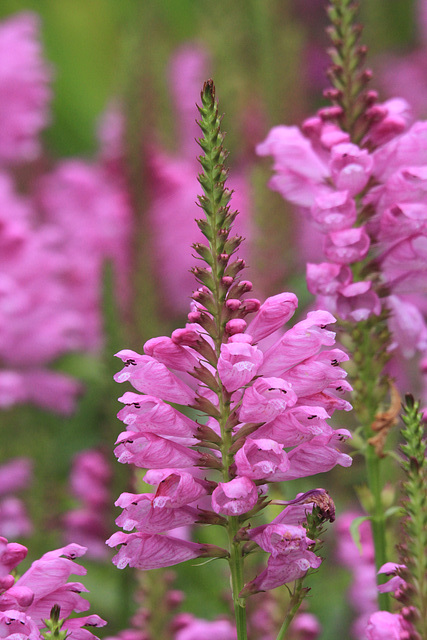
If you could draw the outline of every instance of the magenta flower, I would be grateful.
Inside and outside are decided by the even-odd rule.
[[[11,17],[0,24],[0,58],[2,62],[0,70],[0,93],[2,97],[0,109],[0,164],[33,161],[40,152],[38,136],[49,120],[49,105],[51,98],[50,82],[51,72],[43,57],[40,42],[40,25],[36,14],[26,12]]]
[[[202,638],[215,638],[215,640],[236,640],[237,636],[235,627],[227,620],[218,620],[210,621],[194,618],[193,616],[189,616],[186,620],[185,624],[180,627],[174,636],[174,640],[199,640]]]
[[[45,629],[45,620],[50,618],[51,610],[54,605],[60,606],[60,617],[65,620],[63,627],[70,630],[69,637],[73,640],[91,640],[96,637],[90,632],[80,628],[84,626],[103,626],[107,623],[96,615],[67,620],[71,613],[86,611],[91,606],[80,594],[87,590],[80,582],[67,582],[71,574],[84,575],[87,569],[72,560],[83,555],[87,549],[76,544],[71,544],[64,547],[47,553],[33,563],[29,569],[16,581],[12,575],[3,576],[3,571],[8,571],[16,567],[26,555],[27,549],[21,545],[7,542],[4,538],[0,538],[0,580],[2,584],[0,595],[0,635],[7,637],[14,634],[36,640],[42,637],[40,630]]]
[[[113,557],[113,562],[120,570],[128,565],[135,568],[146,570],[175,565],[190,559],[201,557],[226,557],[227,552],[213,545],[195,543],[165,535],[138,533],[125,534],[121,532],[117,532],[107,540],[107,544],[112,547],[122,545],[117,555]]]
[[[366,636],[367,640],[402,640],[406,638],[410,638],[408,624],[400,614],[395,614],[385,611],[377,611],[370,616],[366,630]]]
[[[333,346],[335,335],[325,326],[335,320],[331,314],[321,311],[314,312],[290,329],[264,352],[262,340],[277,330],[279,321],[285,322],[295,310],[295,297],[285,293],[261,305],[252,305],[257,314],[243,334],[232,335],[222,346],[217,366],[217,374],[230,395],[236,418],[233,432],[237,438],[246,423],[254,426],[235,453],[235,475],[227,482],[205,481],[194,475],[194,468],[221,469],[221,461],[215,453],[201,453],[197,448],[198,441],[207,438],[213,442],[220,441],[216,401],[207,387],[215,384],[215,370],[205,361],[203,366],[196,348],[203,348],[208,358],[211,348],[198,324],[190,323],[185,330],[176,330],[170,339],[164,337],[148,341],[146,348],[150,355],[141,355],[125,349],[118,354],[126,365],[115,378],[120,382],[129,381],[137,389],[150,395],[126,392],[122,398],[126,405],[118,414],[128,428],[119,437],[115,451],[119,461],[148,469],[145,480],[154,484],[155,493],[123,494],[115,504],[124,510],[116,521],[128,534],[115,534],[107,541],[110,546],[123,545],[114,561],[120,569],[128,565],[146,569],[173,564],[205,554],[205,547],[176,539],[166,534],[180,526],[197,522],[217,522],[218,514],[242,517],[264,501],[263,492],[258,492],[254,481],[270,482],[302,477],[329,470],[337,464],[348,466],[352,459],[337,448],[337,444],[350,435],[346,430],[333,430],[326,420],[337,407],[349,408],[334,396],[337,387],[347,389],[340,363],[348,357],[339,349],[323,351],[323,346]],[[273,557],[282,556],[282,565],[269,560],[268,568],[250,590],[268,589],[305,574],[308,568],[319,566],[320,561],[309,548],[314,543],[305,537]],[[206,426],[202,427],[162,400],[208,409],[211,416]],[[193,506],[202,496],[212,504],[200,512]],[[262,339],[254,345],[251,329]],[[199,373],[201,380],[187,374],[192,370]],[[306,509],[299,512],[303,522]]]
[[[258,492],[256,486],[247,475],[241,477],[237,477],[226,483],[218,483],[212,494],[212,507],[215,512],[220,514],[236,516],[246,513],[252,509],[256,504],[258,500]]]
[[[409,109],[405,101],[396,99],[371,106],[368,114],[372,124],[359,145],[349,142],[349,135],[330,122],[331,112],[324,110],[304,122],[301,131],[294,127],[274,127],[257,149],[260,156],[272,155],[274,175],[269,187],[280,192],[284,199],[302,208],[302,213],[324,237],[322,254],[329,261],[314,264],[311,260],[307,266],[307,280],[309,291],[317,297],[316,304],[353,323],[363,321],[386,310],[391,312],[388,326],[393,333],[392,348],[409,357],[417,350],[423,353],[425,349],[426,324],[417,297],[426,291],[427,237],[425,206],[427,194],[427,156],[425,150],[426,122],[417,122],[410,127]],[[366,268],[357,270],[358,278],[354,278],[351,266],[357,263],[366,264]],[[414,301],[401,297],[414,295]]]

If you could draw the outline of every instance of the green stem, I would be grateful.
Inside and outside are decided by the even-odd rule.
[[[243,572],[243,560],[241,544],[234,541],[234,537],[240,527],[238,518],[231,515],[228,519],[228,530],[230,555],[229,562],[231,577],[231,582],[237,632],[237,640],[247,640],[246,608],[245,599],[239,598],[239,594],[244,585]]]
[[[375,563],[377,572],[382,565],[387,562],[386,541],[385,511],[382,503],[381,490],[380,467],[381,459],[377,456],[373,447],[368,444],[368,448],[365,456],[368,486],[373,498],[373,506],[371,516],[371,522],[375,556]],[[378,603],[381,610],[389,610],[390,606],[389,597],[388,593],[378,593]]]
[[[298,611],[303,599],[303,593],[302,588],[303,580],[301,579],[296,582],[294,594],[292,595],[286,615],[283,623],[281,627],[277,636],[276,640],[284,640],[286,636],[286,633],[289,628],[292,621]]]

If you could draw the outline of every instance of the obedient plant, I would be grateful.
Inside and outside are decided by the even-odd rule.
[[[307,224],[312,224],[324,235],[322,263],[306,265],[308,289],[316,296],[316,304],[336,314],[340,321],[341,339],[351,354],[350,377],[354,390],[352,401],[359,424],[357,450],[365,456],[370,498],[368,502],[373,532],[377,570],[387,561],[385,529],[386,510],[381,495],[382,483],[380,468],[388,433],[395,422],[400,409],[399,394],[386,368],[392,357],[411,356],[427,349],[427,334],[422,297],[426,289],[426,251],[427,241],[426,210],[426,148],[427,122],[416,122],[411,126],[409,105],[403,99],[393,99],[381,104],[375,91],[367,87],[373,73],[363,67],[367,49],[359,43],[361,28],[354,22],[358,5],[347,0],[331,0],[329,9],[332,64],[328,72],[332,85],[325,93],[332,103],[304,122],[302,128],[282,126],[273,128],[264,142],[257,147],[259,155],[273,155],[275,174],[269,184],[287,200],[299,206]],[[387,607],[387,597],[383,593],[380,598],[383,607]]]
[[[263,302],[247,296],[253,285],[240,277],[246,263],[236,255],[243,238],[230,234],[237,212],[230,210],[231,193],[225,186],[227,174],[221,129],[212,81],[206,82],[201,95],[200,126],[204,136],[199,141],[203,154],[199,159],[203,170],[198,179],[204,193],[198,201],[206,217],[196,221],[208,244],[199,241],[192,246],[201,263],[192,270],[200,286],[194,293],[187,327],[175,330],[170,337],[153,338],[145,343],[143,355],[127,349],[117,353],[126,366],[114,377],[119,383],[130,382],[138,393],[127,390],[120,399],[125,405],[118,415],[127,427],[117,440],[115,452],[119,462],[147,470],[143,480],[154,487],[153,493],[123,493],[115,504],[123,509],[116,522],[125,530],[112,535],[107,544],[121,547],[112,561],[121,569],[128,565],[143,570],[165,567],[198,557],[225,558],[229,564],[238,638],[246,638],[245,600],[252,594],[294,582],[287,616],[278,637],[283,637],[304,596],[302,581],[307,572],[318,568],[322,560],[315,552],[323,521],[334,519],[333,503],[325,491],[317,488],[282,504],[287,506],[269,523],[259,515],[270,502],[268,485],[328,471],[338,464],[347,467],[352,459],[338,447],[351,434],[345,429],[333,429],[326,420],[338,409],[351,409],[342,395],[350,388],[340,364],[349,357],[334,345],[336,336],[328,327],[336,321],[328,311],[316,310],[284,332],[282,328],[297,310],[297,297],[291,293],[280,293]],[[228,536],[227,549],[174,537],[174,529],[186,524],[204,524],[224,527]],[[246,576],[245,558],[258,549],[268,553],[267,565],[256,577]],[[196,504],[203,497],[203,509]]]
[[[73,612],[80,613],[89,610],[90,603],[79,594],[88,590],[79,582],[68,582],[70,575],[84,575],[87,569],[73,561],[85,554],[86,549],[75,543],[46,553],[16,580],[12,573],[25,558],[27,554],[27,548],[17,543],[8,543],[7,539],[0,537],[0,634],[2,638],[38,640],[53,638],[64,640],[66,636],[74,640],[92,640],[96,637],[86,627],[102,627],[107,623],[96,614],[75,618],[70,617]]]

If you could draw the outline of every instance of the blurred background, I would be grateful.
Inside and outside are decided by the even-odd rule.
[[[127,626],[134,610],[133,593],[138,577],[111,566],[109,553],[99,542],[115,530],[113,500],[138,482],[113,458],[113,444],[120,430],[117,396],[124,392],[111,378],[120,367],[112,355],[122,347],[140,351],[147,338],[168,333],[185,322],[192,287],[190,243],[196,241],[197,152],[196,102],[204,79],[214,78],[229,152],[230,185],[235,191],[234,204],[241,212],[238,230],[246,239],[247,274],[261,298],[289,289],[298,294],[301,312],[311,303],[305,287],[305,261],[316,254],[316,241],[299,223],[298,214],[268,189],[269,163],[256,157],[255,147],[275,124],[297,125],[322,105],[328,65],[325,4],[323,0],[119,0],[1,0],[0,11],[0,129],[0,220],[1,256],[0,301],[0,465],[24,457],[14,486],[0,489],[0,534],[30,546],[27,563],[81,531],[94,544],[86,581],[93,611],[110,621],[103,634],[112,635]],[[362,0],[360,14],[374,78],[372,83],[383,100],[400,94],[410,102],[417,118],[427,114],[427,3],[408,0]],[[323,638],[342,637],[353,615],[345,595],[350,575],[334,562],[333,539],[330,534],[324,550],[330,561],[311,580],[312,594],[307,603],[323,624]],[[227,612],[229,604],[211,588],[223,576],[221,563],[195,567],[176,567],[176,588],[186,590],[185,610],[206,618]],[[333,471],[325,477],[289,483],[281,495],[287,499],[318,484],[328,488],[339,506],[355,504],[354,487],[363,481],[357,461],[350,472]],[[94,488],[92,498],[85,489],[92,481]]]

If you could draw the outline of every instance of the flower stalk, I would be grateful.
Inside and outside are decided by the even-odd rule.
[[[203,172],[197,177],[205,195],[199,196],[199,203],[206,215],[206,220],[197,221],[200,229],[209,242],[209,253],[200,245],[195,245],[194,249],[211,268],[211,279],[207,269],[194,268],[194,272],[198,282],[210,292],[201,290],[205,295],[203,301],[213,316],[215,324],[213,339],[215,347],[217,369],[221,346],[227,340],[226,325],[228,311],[225,305],[227,289],[238,284],[236,276],[244,266],[243,261],[236,261],[228,266],[229,255],[235,252],[241,243],[241,239],[237,237],[229,239],[229,229],[238,212],[231,213],[228,206],[232,193],[224,187],[228,172],[224,164],[227,155],[222,145],[224,138],[221,130],[217,104],[215,100],[215,88],[211,79],[205,83],[201,94],[200,119],[199,124],[204,136],[198,142],[204,153],[199,159]],[[244,585],[242,543],[234,539],[241,525],[238,516],[227,516],[227,526],[229,545],[229,562],[232,592],[238,640],[247,640],[245,599],[238,597]],[[231,394],[227,392],[217,373],[216,378],[217,387],[215,391],[218,398],[219,421],[221,432],[222,473],[224,482],[231,481],[230,468],[234,458],[229,452],[232,442],[232,433],[229,427]],[[227,266],[233,276],[225,276]],[[203,317],[200,321],[203,327]]]

